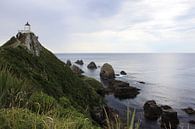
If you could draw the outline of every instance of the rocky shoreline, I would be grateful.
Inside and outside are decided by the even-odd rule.
[[[122,80],[117,80],[116,77],[122,75],[127,75],[127,73],[126,72],[122,70],[118,75],[118,73],[116,74],[111,64],[106,63],[102,66],[97,67],[96,63],[92,61],[86,67],[90,70],[94,70],[98,68],[100,68],[100,74],[101,83],[104,84],[105,88],[101,92],[105,95],[113,94],[114,96],[115,97],[121,99],[119,100],[126,99],[131,99],[135,98],[139,94],[141,89],[131,86],[128,82],[120,81]],[[157,119],[160,123],[160,128],[165,129],[177,129],[180,122],[177,113],[173,108],[168,105],[164,105],[158,104],[153,100],[147,100],[143,106],[143,111],[145,119],[147,119],[151,121],[157,121]],[[94,119],[95,120],[99,122],[97,123],[103,124],[105,119],[105,115],[102,110],[103,109],[99,110],[96,109],[95,113],[92,115]],[[114,119],[114,117],[119,115],[119,112],[108,106],[106,106],[106,110],[111,118]],[[192,107],[188,107],[180,110],[182,111],[189,115],[195,115],[195,111]],[[76,63],[78,65],[82,65],[84,64],[83,60],[77,60]],[[85,73],[77,66],[78,67],[76,71],[72,68],[73,72],[80,71],[79,74]],[[194,121],[193,119],[188,121],[189,124],[195,124],[195,119]],[[146,82],[142,81],[136,81],[141,84],[146,84]],[[66,64],[71,64],[70,60],[66,62],[68,63]],[[83,63],[78,63],[78,62],[82,62]]]

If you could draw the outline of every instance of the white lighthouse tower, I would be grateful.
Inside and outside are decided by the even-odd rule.
[[[30,33],[31,31],[31,26],[28,22],[24,25],[24,29],[23,30],[19,30],[18,32],[23,33]]]
[[[24,27],[24,33],[30,33],[31,31],[31,25],[27,22]]]

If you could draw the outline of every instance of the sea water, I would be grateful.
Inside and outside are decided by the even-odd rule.
[[[143,123],[144,129],[158,129],[159,122],[154,122],[145,120],[143,116],[143,107],[144,103],[148,100],[155,100],[159,104],[166,105],[170,106],[177,111],[180,121],[180,126],[184,127],[188,125],[188,121],[195,118],[194,116],[189,116],[184,112],[180,109],[190,107],[195,108],[195,54],[167,54],[151,53],[153,54],[145,53],[133,53],[127,54],[109,53],[83,53],[81,54],[77,53],[65,54],[55,54],[58,58],[65,62],[69,59],[73,62],[81,58],[84,62],[84,66],[78,66],[85,71],[85,75],[92,77],[100,81],[100,68],[95,70],[91,70],[87,69],[87,65],[93,60],[96,64],[96,65],[101,67],[104,63],[108,63],[112,65],[114,69],[116,74],[120,73],[123,69],[127,74],[126,76],[120,76],[116,78],[130,83],[131,86],[134,86],[140,89],[140,93],[136,98],[132,99],[127,99],[121,100],[116,98],[112,95],[107,95],[106,98],[108,105],[120,111],[121,115],[125,116],[126,107],[130,107],[136,109],[140,117],[141,122]],[[144,84],[138,83],[140,81],[146,82]],[[195,129],[191,124],[190,127]]]

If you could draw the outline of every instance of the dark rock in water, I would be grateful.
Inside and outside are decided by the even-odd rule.
[[[111,88],[113,90],[114,94],[114,96],[119,98],[120,99],[134,98],[140,93],[138,88],[130,86],[129,83],[117,80],[114,80],[109,83],[109,88]]]
[[[93,61],[89,63],[87,67],[89,69],[97,69],[97,67],[95,63],[95,61],[94,63]]]
[[[195,120],[190,120],[189,123],[191,124],[195,124]]]
[[[85,72],[78,67],[79,66],[73,65],[72,64],[71,69],[75,74],[81,75],[81,74]]]
[[[164,110],[172,109],[173,108],[167,105],[161,105],[161,109]]]
[[[69,66],[73,65],[72,64],[70,60],[67,60],[66,64]]]
[[[116,90],[114,92],[114,96],[120,99],[123,99],[134,98],[140,93],[138,89],[134,87],[120,87],[116,88]]]
[[[109,81],[109,87],[115,90],[117,88],[121,87],[121,88],[125,87],[129,87],[129,83],[118,80],[111,80],[113,81]]]
[[[110,64],[106,63],[102,66],[100,73],[101,80],[102,79],[114,79],[115,77],[115,73],[113,68]]]
[[[120,76],[120,74],[115,74],[115,76]]]
[[[84,65],[83,60],[78,60],[74,63],[81,65],[83,65],[83,63]]]
[[[126,75],[128,74],[124,71],[121,71],[120,74],[122,75]]]
[[[178,123],[179,125],[179,120],[177,114],[177,112],[172,109],[167,109],[169,110],[164,110],[162,111],[161,122],[161,127],[167,129],[177,129]]]
[[[162,113],[162,109],[158,106],[154,100],[151,100],[147,101],[144,105],[144,114],[145,118],[149,119],[150,120],[157,120],[160,116]]]
[[[193,108],[189,107],[181,110],[185,111],[188,115],[189,114],[190,115],[195,114],[195,110]]]
[[[137,81],[142,84],[146,84],[146,82],[141,81]]]

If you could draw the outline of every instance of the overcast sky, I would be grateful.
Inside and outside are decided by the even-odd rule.
[[[6,42],[9,38],[17,33],[17,30],[22,29],[26,21],[29,21],[32,27],[32,31],[38,36],[41,43],[47,48],[53,52],[59,53],[66,52],[130,52],[195,52],[195,0],[46,0],[0,0],[0,45]]]

